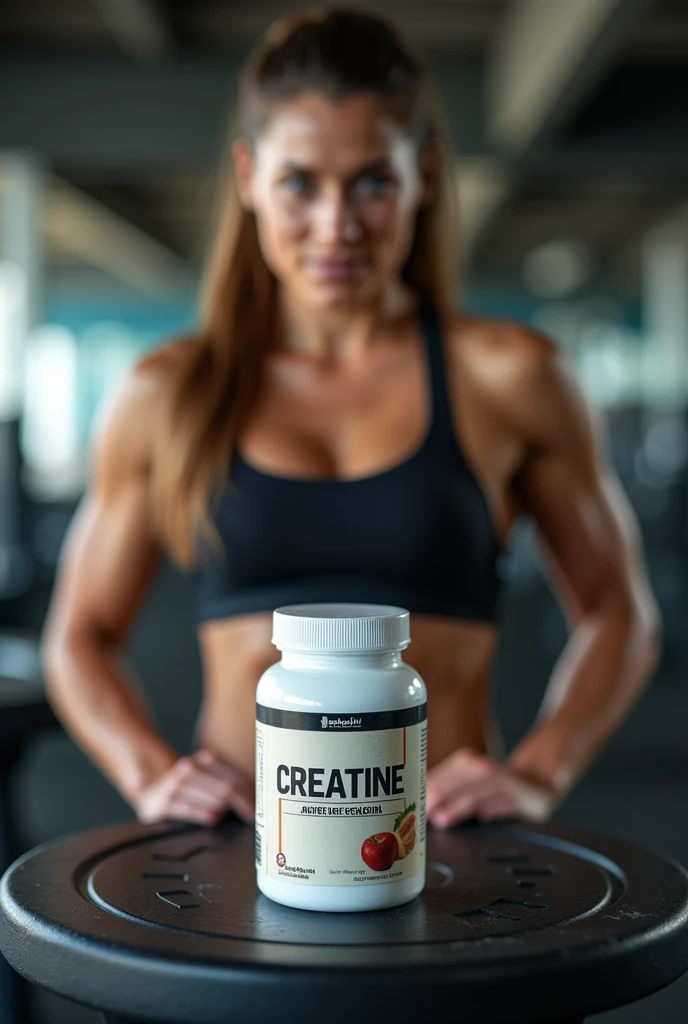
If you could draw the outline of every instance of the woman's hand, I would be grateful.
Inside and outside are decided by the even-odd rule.
[[[426,813],[429,821],[436,827],[447,828],[467,819],[476,818],[483,822],[499,819],[514,818],[536,822],[544,821],[550,816],[556,804],[554,794],[545,788],[525,779],[489,758],[468,748],[460,748],[428,772],[427,781]]]
[[[136,800],[135,808],[139,822],[147,824],[170,819],[208,825],[216,825],[228,810],[233,811],[246,822],[252,822],[254,818],[254,783],[235,768],[223,761],[211,751],[205,748],[177,760],[174,765],[153,782],[143,789]]]

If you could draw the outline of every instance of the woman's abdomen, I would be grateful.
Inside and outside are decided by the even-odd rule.
[[[426,616],[411,616],[411,644],[404,654],[404,660],[415,668],[425,681],[428,691],[428,766],[432,767],[459,747],[468,746],[497,758],[502,756],[500,733],[491,715],[489,685],[496,641],[496,629],[490,624]],[[254,770],[255,691],[260,675],[281,656],[271,642],[272,616],[266,612],[202,624],[199,635],[204,671],[204,695],[194,735],[196,747],[208,746],[225,760],[252,776]]]

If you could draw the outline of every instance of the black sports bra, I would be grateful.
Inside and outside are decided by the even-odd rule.
[[[425,301],[420,310],[432,398],[430,427],[420,447],[405,461],[384,472],[361,478],[288,478],[257,470],[234,452],[231,477],[237,490],[221,489],[214,498],[211,512],[227,553],[223,558],[203,548],[196,571],[198,620],[205,621],[272,609],[285,604],[324,601],[379,603],[403,606],[412,612],[488,621],[497,619],[501,583],[500,564],[502,549],[494,531],[486,499],[462,452],[454,432],[445,376],[440,322],[433,307]]]

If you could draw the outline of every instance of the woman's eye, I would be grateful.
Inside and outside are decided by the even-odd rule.
[[[363,186],[363,191],[381,192],[385,191],[391,187],[393,183],[392,178],[387,175],[377,174],[367,174],[359,179],[359,185]]]
[[[388,175],[370,173],[363,176],[357,180],[355,186],[356,190],[368,194],[376,194],[386,192],[394,183],[392,178]],[[293,173],[282,179],[280,185],[294,196],[303,197],[312,193],[314,185],[312,179],[305,175],[297,173]]]
[[[305,175],[293,174],[282,180],[282,185],[294,194],[299,195],[303,195],[308,189],[310,185],[310,181]]]

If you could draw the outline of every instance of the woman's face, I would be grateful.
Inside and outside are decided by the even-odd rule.
[[[243,139],[234,144],[233,152],[237,182],[242,202],[255,211],[260,244],[266,262],[281,283],[309,305],[321,308],[364,304],[398,278],[410,250],[417,210],[431,198],[431,168],[420,164],[414,142],[391,116],[382,99],[364,93],[335,103],[312,91],[278,105],[254,149]]]

